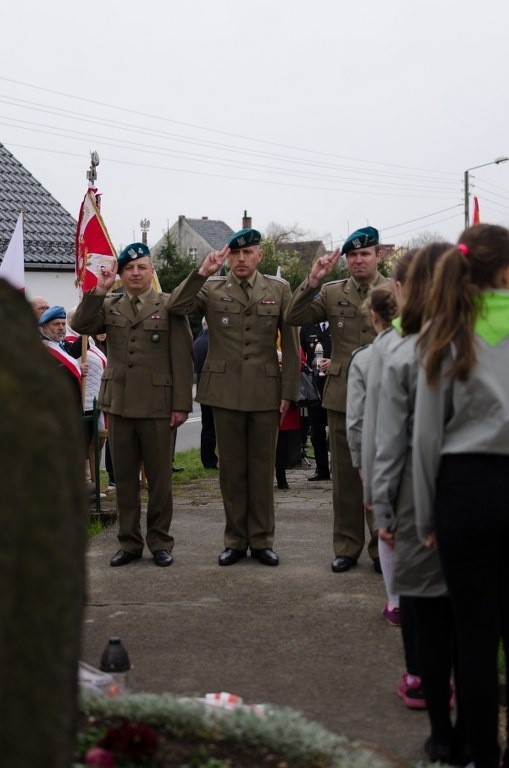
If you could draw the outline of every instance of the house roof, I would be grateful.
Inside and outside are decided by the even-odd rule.
[[[63,207],[1,143],[0,145],[0,258],[3,258],[16,224],[20,210],[24,208],[24,242],[25,266],[32,269],[53,267],[74,269],[75,259],[75,237],[77,222]]]
[[[224,247],[234,232],[229,226],[222,221],[205,219],[192,219],[186,218],[185,220],[188,225],[214,249],[218,250]]]

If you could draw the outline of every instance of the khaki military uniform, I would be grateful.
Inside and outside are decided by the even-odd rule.
[[[352,352],[357,348],[372,342],[376,334],[370,320],[361,313],[362,298],[355,281],[351,278],[324,284],[321,289],[310,287],[307,278],[295,292],[286,313],[286,320],[293,325],[304,325],[328,320],[332,343],[331,361],[324,388],[323,405],[327,410],[333,487],[333,507],[334,513],[333,544],[335,556],[346,556],[357,559],[364,545],[365,537],[362,485],[357,470],[352,465],[346,434],[346,402],[348,366]],[[368,548],[371,558],[377,557],[377,537],[372,533]],[[387,280],[377,272],[377,276],[371,285],[376,285]],[[369,528],[372,532],[371,515],[367,515]]]
[[[143,544],[140,523],[141,512],[139,483],[140,467],[143,462],[149,487],[146,543],[151,552],[173,548],[173,538],[169,533],[172,515],[171,462],[174,432],[169,426],[172,411],[191,411],[193,366],[192,337],[187,319],[169,315],[165,307],[167,296],[150,290],[136,314],[127,295],[86,294],[74,314],[73,326],[77,332],[84,334],[107,333],[107,366],[103,374],[98,403],[99,408],[108,414],[108,430],[116,485],[119,522],[119,541],[122,549],[134,555],[142,554]]]
[[[280,403],[282,399],[298,401],[300,363],[297,332],[283,321],[283,315],[291,296],[289,285],[285,280],[255,272],[249,299],[233,276],[204,278],[195,271],[172,292],[168,305],[171,312],[187,314],[197,310],[206,317],[209,335],[208,354],[203,367],[197,395],[198,402],[213,406],[218,446],[221,490],[226,514],[225,547],[241,550],[271,548],[274,535],[273,479]],[[281,335],[282,371],[278,363],[276,345],[278,330]]]

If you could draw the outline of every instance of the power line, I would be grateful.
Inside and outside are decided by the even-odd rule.
[[[392,225],[388,227],[380,227],[381,231],[385,232],[388,230],[400,227],[401,226],[428,218],[454,209],[458,207],[464,207],[459,202],[458,204],[420,217],[400,223],[396,225]]]
[[[431,183],[448,186],[456,182],[452,180],[426,177],[410,174],[396,174],[385,171],[377,171],[309,160],[303,158],[287,157],[271,153],[261,152],[243,147],[235,147],[218,143],[189,138],[180,135],[133,125],[127,126],[119,121],[92,117],[78,112],[51,107],[46,108],[38,104],[32,107],[33,102],[25,100],[17,100],[24,103],[15,105],[24,108],[58,117],[63,115],[72,120],[79,120],[80,124],[87,123],[104,126],[131,133],[177,141],[208,148],[212,147],[229,153],[238,154],[244,153],[252,156],[279,160],[285,163],[313,166],[326,169],[337,169],[341,171],[350,171],[356,174],[366,174],[379,176],[383,178],[398,179],[410,182],[414,180],[421,185]],[[3,118],[43,127],[47,127],[63,132],[67,130],[58,126],[48,126],[47,124],[24,121],[19,118]],[[116,137],[117,142],[136,144],[140,146],[148,146],[127,139],[123,140]],[[66,129],[83,136],[92,137],[88,134],[71,129]],[[8,101],[4,98],[0,98],[0,103],[6,103],[12,106],[12,101]],[[370,179],[369,184],[381,183]],[[168,153],[166,148],[158,147]],[[102,137],[104,142],[110,139]],[[382,183],[391,184],[389,180]],[[235,162],[249,162],[244,160]]]
[[[419,231],[426,228],[427,225],[422,225],[424,226],[411,229],[400,233],[396,233],[393,237],[400,238],[407,234],[411,234],[411,233]],[[451,216],[437,221],[431,222],[431,226],[455,219],[457,216]]]
[[[89,140],[93,139],[113,148],[139,152],[166,157],[173,157],[177,159],[243,169],[248,165],[252,171],[312,180],[312,179],[344,183],[353,183],[391,189],[425,192],[443,192],[444,190],[389,181],[367,180],[307,172],[274,167],[266,164],[252,163],[248,161],[212,157],[199,153],[176,151],[128,140],[119,140],[121,144],[111,141],[109,137],[56,127],[51,125],[22,120],[18,118],[13,122],[0,120],[1,125],[48,135],[82,141],[82,136]],[[52,130],[42,130],[48,128]]]
[[[287,144],[234,133],[169,118],[111,104],[40,86],[13,79],[0,76],[0,80],[36,90],[91,104],[116,110],[146,118],[180,125],[190,128],[254,142],[318,155],[356,162],[406,170],[430,172],[446,176],[454,176],[452,172],[411,167],[377,161],[365,160],[361,158],[355,158]]]
[[[417,194],[412,194],[407,191],[399,193],[395,192],[384,192],[361,189],[355,189],[349,186],[341,188],[337,187],[318,186],[306,184],[294,184],[268,179],[259,179],[210,173],[205,171],[200,171],[135,162],[127,160],[120,160],[109,157],[103,158],[109,162],[132,167],[148,168],[166,172],[187,174],[259,184],[269,184],[273,186],[280,186],[301,189],[310,189],[315,191],[346,192],[353,194],[372,195],[380,197],[409,198],[450,199],[442,195],[430,194],[423,194],[422,190]],[[42,152],[65,155],[83,158],[83,154],[26,145],[8,142],[9,146],[18,147]]]

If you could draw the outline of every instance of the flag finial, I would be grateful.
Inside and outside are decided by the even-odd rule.
[[[97,151],[91,149],[90,154],[90,168],[87,172],[87,178],[89,182],[89,187],[93,187],[97,178],[97,171],[96,169],[100,162],[99,156]]]

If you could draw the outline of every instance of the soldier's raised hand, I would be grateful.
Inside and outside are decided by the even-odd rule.
[[[214,251],[208,254],[202,263],[198,271],[198,274],[208,277],[214,274],[219,270],[230,253],[230,249],[228,245],[225,245],[221,251]]]
[[[319,257],[313,265],[309,277],[308,282],[311,287],[317,287],[322,281],[326,277],[331,273],[338,261],[340,254],[340,249],[336,248],[332,253]]]
[[[97,277],[97,288],[101,291],[107,292],[115,282],[118,269],[118,264],[116,259],[112,257],[109,263],[101,265]]]

